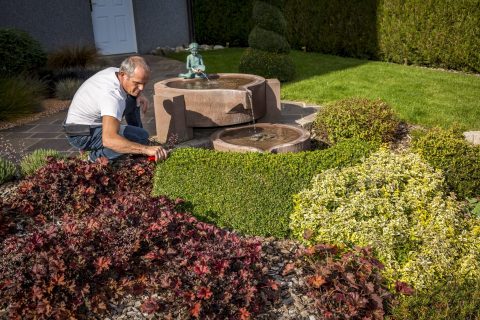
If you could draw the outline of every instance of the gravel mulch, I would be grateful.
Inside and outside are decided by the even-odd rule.
[[[279,240],[272,238],[259,238],[262,242],[262,258],[265,264],[270,267],[268,274],[279,284],[280,298],[275,305],[267,305],[264,313],[258,315],[251,319],[266,320],[312,320],[321,319],[314,308],[314,302],[306,293],[306,284],[304,283],[302,270],[299,268],[295,268],[285,273],[287,264],[293,264],[298,259],[297,251],[303,247],[296,241],[292,240]],[[169,310],[169,314],[162,313],[146,314],[139,311],[143,301],[151,296],[138,297],[128,296],[119,303],[113,303],[109,305],[113,313],[104,320],[132,320],[155,319],[189,319],[188,310]],[[152,294],[153,298],[159,297]]]

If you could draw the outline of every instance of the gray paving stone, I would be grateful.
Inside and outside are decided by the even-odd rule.
[[[24,133],[26,134],[30,134],[31,136],[31,138],[50,139],[56,139],[65,138],[65,134],[62,132],[63,133],[53,132],[40,132],[38,133]]]
[[[52,149],[60,151],[70,151],[72,147],[65,138],[61,139],[37,139],[40,141],[38,141],[34,144],[30,145],[26,150],[27,152],[31,152],[37,149]]]
[[[1,136],[8,139],[10,138],[25,139],[31,137],[32,137],[33,133],[29,132],[11,132]]]
[[[40,124],[39,124],[29,130],[28,132],[37,133],[57,133],[59,134],[63,132],[63,129],[61,125]]]
[[[480,131],[467,131],[469,132],[464,132],[463,134],[465,137],[465,139],[473,144],[478,145],[480,145]]]

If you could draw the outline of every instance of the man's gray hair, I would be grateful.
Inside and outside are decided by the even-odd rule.
[[[124,73],[129,77],[133,76],[134,72],[134,71],[137,67],[141,68],[149,73],[150,73],[150,68],[145,59],[139,56],[131,56],[122,61],[122,62],[120,66],[119,71]]]

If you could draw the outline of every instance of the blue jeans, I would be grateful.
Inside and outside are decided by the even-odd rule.
[[[90,135],[67,136],[67,139],[71,145],[82,150],[90,151],[90,160],[94,161],[100,157],[105,157],[111,160],[113,160],[123,155],[103,146],[102,139],[102,127],[98,126],[90,129]],[[148,143],[149,134],[145,129],[128,125],[121,125],[120,127],[119,134],[129,140],[140,144],[147,145]]]

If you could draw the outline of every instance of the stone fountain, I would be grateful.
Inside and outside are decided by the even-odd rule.
[[[154,86],[154,102],[157,139],[161,142],[166,142],[171,135],[176,135],[180,141],[186,141],[193,138],[193,128],[200,128],[225,127],[220,129],[211,136],[213,147],[218,150],[243,152],[247,151],[268,152],[291,152],[304,150],[309,148],[310,136],[308,131],[290,125],[270,123],[280,120],[280,82],[276,79],[265,79],[259,76],[249,74],[219,73],[203,78],[186,79],[181,77],[168,79],[158,82]],[[240,126],[239,125],[253,122],[253,124]]]

